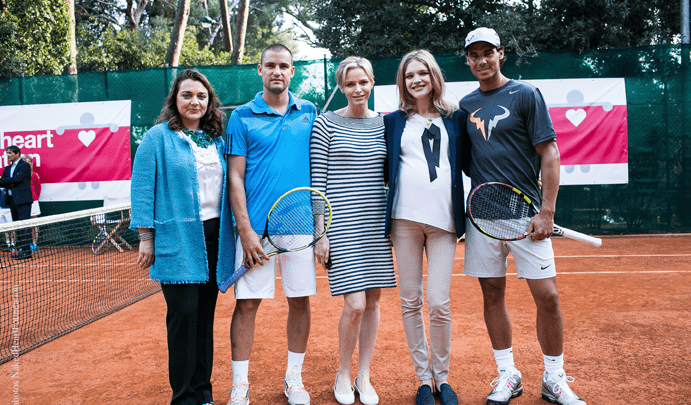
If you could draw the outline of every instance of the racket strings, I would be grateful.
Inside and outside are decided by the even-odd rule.
[[[487,185],[478,188],[473,194],[469,208],[473,220],[485,232],[501,239],[514,239],[523,236],[529,224],[532,213],[530,206],[521,195],[509,188],[499,185]]]
[[[324,218],[328,205],[321,196],[309,190],[300,189],[289,193],[279,200],[272,209],[268,217],[267,232],[270,243],[280,250],[295,250],[308,246],[322,235],[324,227]]]

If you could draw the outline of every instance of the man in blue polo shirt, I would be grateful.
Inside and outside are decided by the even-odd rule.
[[[262,299],[274,297],[276,266],[280,260],[282,286],[289,306],[287,333],[288,343],[288,363],[284,385],[284,391],[290,405],[309,405],[310,398],[302,383],[301,373],[311,322],[309,296],[316,294],[315,262],[312,248],[267,258],[265,251],[269,244],[261,241],[265,220],[272,205],[282,194],[296,187],[310,186],[309,154],[309,140],[313,121],[318,113],[313,103],[296,98],[287,89],[295,71],[290,50],[281,44],[274,44],[263,50],[258,70],[264,89],[251,101],[235,110],[228,121],[226,151],[229,170],[230,200],[238,232],[235,269],[244,263],[249,263],[250,269],[234,285],[236,304],[231,324],[233,384],[228,405],[248,405],[249,399],[248,366],[254,334],[255,317]]]

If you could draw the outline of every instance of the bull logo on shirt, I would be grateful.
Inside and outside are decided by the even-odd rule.
[[[499,121],[509,117],[511,112],[506,108],[500,105],[498,107],[502,108],[504,111],[502,114],[494,116],[493,118],[489,120],[489,123],[487,127],[487,134],[485,128],[485,120],[475,116],[476,113],[482,109],[480,108],[474,111],[470,116],[470,121],[476,125],[476,129],[480,130],[484,139],[488,141],[491,135],[492,131],[497,125]]]

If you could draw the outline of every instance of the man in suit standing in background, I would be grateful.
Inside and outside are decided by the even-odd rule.
[[[13,145],[6,148],[6,153],[9,163],[4,169],[0,182],[0,187],[4,187],[8,189],[8,201],[12,215],[13,222],[30,218],[31,206],[33,199],[30,186],[31,168],[28,163],[20,159],[21,151],[19,147]],[[29,259],[32,255],[29,245],[30,241],[30,232],[29,228],[23,228],[18,231],[18,246],[19,250],[17,254],[12,257],[18,260]]]

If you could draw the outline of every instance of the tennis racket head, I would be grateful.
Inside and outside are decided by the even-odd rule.
[[[326,234],[331,222],[332,212],[330,204],[325,196],[317,190],[305,187],[299,187],[291,190],[279,197],[270,210],[268,215],[264,234],[270,243],[276,248],[278,253],[303,250],[313,245]]]
[[[484,234],[498,240],[513,241],[526,238],[525,233],[532,218],[537,212],[529,197],[514,187],[499,182],[489,182],[477,186],[470,194],[468,198],[468,215],[474,227]]]
[[[107,235],[102,229],[92,243],[92,250],[94,254],[101,254],[108,250],[110,244],[107,240]]]

